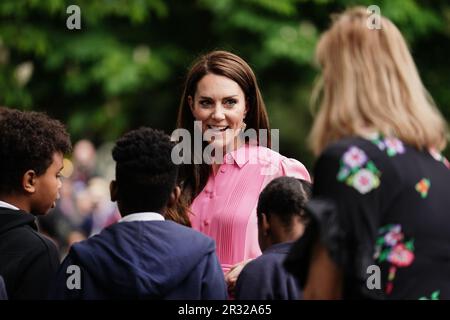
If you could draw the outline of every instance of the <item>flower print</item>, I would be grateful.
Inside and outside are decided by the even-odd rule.
[[[388,282],[386,286],[386,290],[385,290],[387,294],[391,294],[391,293],[393,289],[393,282]]]
[[[369,170],[364,168],[355,173],[351,180],[353,181],[352,186],[362,194],[365,194],[378,187],[380,182],[378,177],[372,173],[373,172]]]
[[[413,252],[408,249],[404,244],[400,243],[395,246],[391,251],[388,257],[388,261],[395,265],[395,266],[402,267],[406,267],[410,265],[413,261],[414,260],[414,256]]]
[[[419,192],[422,198],[426,198],[428,195],[429,189],[431,184],[429,179],[425,178],[424,178],[420,180],[415,186],[416,191]]]
[[[400,225],[396,225],[384,236],[384,240],[387,245],[391,246],[395,246],[397,243],[402,241],[403,239],[403,234],[401,231],[401,227]]]
[[[397,224],[389,224],[384,226],[383,226],[379,228],[378,232],[380,235],[383,234],[390,232],[390,231],[401,232],[401,225]]]
[[[395,278],[396,273],[397,269],[395,265],[391,265],[389,269],[388,278],[388,282],[386,288],[386,292],[387,294],[391,294],[393,289],[393,281]]]
[[[363,165],[367,160],[367,157],[364,151],[359,148],[355,146],[352,146],[343,156],[343,158],[344,164],[351,168],[359,167]]]
[[[391,266],[389,269],[388,277],[388,281],[392,282],[395,278],[397,268],[395,266]]]
[[[355,146],[351,146],[343,155],[340,161],[340,167],[336,177],[338,181],[343,182],[349,186],[354,188],[362,194],[365,194],[376,188],[380,185],[380,172],[372,161],[371,161],[363,150]]]
[[[341,166],[341,167],[337,175],[337,180],[340,181],[344,181],[349,176],[351,172],[349,168],[346,166]]]
[[[372,141],[380,141],[380,133],[376,131],[371,131],[369,132],[364,134],[364,137],[369,140]]]
[[[438,291],[434,291],[431,295],[430,298],[428,298],[424,296],[418,299],[421,300],[439,300],[440,298],[440,290],[436,290]]]
[[[414,239],[410,239],[406,241],[400,224],[390,224],[380,227],[378,233],[379,234],[376,242],[374,254],[374,259],[380,264],[386,261],[390,263],[388,271],[387,280],[385,291],[388,295],[391,294],[394,288],[394,282],[398,268],[407,267],[411,265],[415,258],[414,251]]]
[[[385,138],[384,141],[384,143],[387,148],[387,154],[391,157],[396,155],[397,154],[401,154],[405,152],[405,148],[403,144],[399,139],[395,138]]]
[[[375,132],[368,135],[367,134],[367,139],[368,139],[374,144],[381,150],[384,150],[386,147],[384,143],[381,138],[381,135],[377,132]]]
[[[379,140],[374,141],[372,142],[375,143],[380,150],[382,151],[386,149],[386,147],[383,141]]]
[[[402,141],[394,137],[392,137],[384,138],[382,134],[378,134],[368,139],[382,151],[386,151],[387,155],[390,157],[392,157],[398,154],[403,154],[405,151],[405,147]]]

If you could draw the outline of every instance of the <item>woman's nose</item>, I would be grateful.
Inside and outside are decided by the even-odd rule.
[[[215,121],[220,121],[225,119],[225,116],[224,111],[221,105],[216,105],[213,112],[212,117]]]

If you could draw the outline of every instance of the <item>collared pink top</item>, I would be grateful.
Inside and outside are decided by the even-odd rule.
[[[192,214],[191,221],[193,228],[213,238],[216,242],[217,254],[224,272],[228,271],[233,265],[247,259],[255,258],[261,254],[258,240],[257,219],[256,210],[259,194],[268,183],[275,178],[282,176],[291,176],[310,181],[310,176],[304,165],[295,159],[289,159],[270,149],[259,146],[245,144],[238,149],[226,155],[216,175],[211,175],[206,185],[202,191],[194,200],[191,207]]]

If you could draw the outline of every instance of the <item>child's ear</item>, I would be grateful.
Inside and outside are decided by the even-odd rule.
[[[117,201],[118,187],[117,183],[114,179],[110,184],[110,193],[111,201],[113,202]]]
[[[176,186],[175,186],[170,195],[167,207],[173,207],[177,202],[181,194],[181,189],[178,185]]]
[[[36,174],[34,170],[29,170],[27,171],[26,171],[22,178],[22,186],[24,190],[28,193],[32,194],[36,192],[37,175]]]
[[[261,216],[261,225],[263,233],[264,236],[268,236],[270,233],[270,226],[269,219],[268,219],[266,214],[264,213],[262,213]]]

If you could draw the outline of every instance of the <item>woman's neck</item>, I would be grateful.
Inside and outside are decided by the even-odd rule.
[[[215,176],[217,173],[221,165],[220,163],[213,163],[211,166],[213,175]]]

